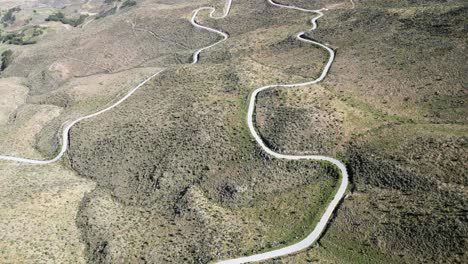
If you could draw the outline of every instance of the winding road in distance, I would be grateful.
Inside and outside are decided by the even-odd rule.
[[[254,139],[264,151],[275,158],[289,160],[302,160],[325,161],[333,164],[341,171],[341,183],[333,199],[328,206],[312,232],[305,238],[299,242],[289,246],[259,254],[222,261],[218,264],[236,264],[260,261],[287,255],[306,249],[316,242],[324,230],[334,211],[346,192],[349,180],[347,171],[345,165],[338,160],[330,157],[318,155],[287,155],[275,152],[266,146],[255,128],[253,120],[257,95],[261,92],[271,88],[283,87],[285,88],[309,86],[321,82],[327,75],[334,60],[335,54],[333,50],[325,45],[304,37],[305,32],[300,32],[295,36],[301,41],[313,44],[326,50],[329,54],[329,58],[320,75],[317,79],[308,82],[289,84],[274,84],[261,87],[254,90],[250,96],[247,118],[248,127]],[[57,156],[49,160],[39,160],[17,157],[0,155],[0,160],[12,161],[16,162],[39,165],[54,163],[61,159],[68,149],[69,141],[69,131],[73,126],[81,121],[92,118],[109,111],[121,104],[149,81],[164,71],[164,69],[155,73],[144,80],[131,90],[122,98],[110,106],[92,114],[84,116],[69,122],[64,125],[61,137],[61,149]],[[200,11],[206,10],[210,11],[209,16],[214,19],[220,19],[224,18],[229,14],[232,4],[232,0],[227,0],[224,7],[223,14],[219,17],[214,15],[215,11],[215,7],[202,7],[195,10],[194,11],[190,21],[193,26],[218,34],[222,39],[208,46],[202,48],[193,53],[192,65],[198,63],[199,59],[200,53],[217,45],[228,39],[229,35],[224,32],[198,24],[196,19]],[[317,29],[317,20],[323,16],[322,12],[327,9],[313,10],[279,4],[271,0],[268,0],[269,3],[280,8],[291,9],[316,14],[311,20],[312,27],[310,31]],[[352,5],[354,9],[354,2],[351,0]]]
[[[229,38],[229,36],[227,33],[211,28],[202,25],[197,23],[196,20],[196,16],[197,18],[199,12],[205,10],[209,10],[210,12],[209,17],[215,19],[221,19],[226,17],[229,13],[231,9],[232,4],[232,0],[227,0],[222,15],[218,17],[213,14],[216,10],[216,9],[212,7],[202,7],[197,9],[193,11],[193,14],[191,18],[191,24],[197,28],[203,29],[217,34],[223,37],[224,38],[210,45],[200,49],[193,54],[192,64],[194,64],[198,63],[199,59],[200,53],[217,45],[223,42]]]
[[[261,261],[291,254],[306,249],[318,240],[320,236],[325,229],[328,222],[332,216],[334,211],[339,204],[340,200],[344,197],[349,181],[348,173],[344,164],[338,160],[330,157],[318,155],[287,155],[276,152],[268,148],[256,131],[253,120],[256,100],[259,93],[268,89],[280,87],[286,88],[308,86],[321,82],[327,75],[334,60],[335,54],[333,50],[325,45],[315,41],[308,39],[304,37],[305,32],[300,32],[295,36],[301,41],[313,44],[326,50],[329,54],[329,58],[320,75],[317,79],[308,82],[289,84],[274,84],[261,87],[254,90],[250,97],[250,99],[247,116],[247,121],[250,132],[256,141],[265,152],[276,158],[288,160],[304,160],[325,161],[333,164],[341,171],[341,183],[333,199],[328,206],[312,232],[305,238],[299,242],[289,246],[259,254],[222,261],[218,264],[235,264]],[[317,20],[324,15],[321,11],[326,11],[326,9],[314,10],[310,10],[293,6],[289,6],[276,3],[271,0],[268,0],[270,4],[279,7],[317,14],[311,21],[312,27],[310,31],[317,29]]]
[[[53,158],[49,160],[37,160],[25,158],[10,156],[4,156],[0,155],[0,160],[12,161],[17,162],[38,165],[43,165],[53,163],[59,161],[63,156],[68,149],[69,137],[69,131],[73,126],[81,121],[92,118],[109,111],[119,105],[127,99],[132,95],[140,88],[150,80],[165,70],[160,70],[154,74],[144,80],[135,87],[129,91],[126,95],[116,102],[110,106],[97,112],[81,117],[69,122],[66,122],[64,125],[61,137],[61,148],[59,153]]]
[[[65,123],[63,127],[61,138],[61,145],[60,152],[53,158],[49,160],[40,160],[4,155],[0,155],[0,160],[11,161],[29,164],[42,165],[53,163],[60,160],[68,149],[69,141],[69,132],[72,127],[81,121],[95,117],[111,110],[121,104],[149,81],[164,71],[163,69],[145,79],[132,89],[122,98],[110,106],[97,112],[87,115]],[[228,38],[227,34],[218,30],[207,27],[197,24],[195,20],[199,12],[205,10],[210,10],[210,18],[217,19],[225,18],[229,14],[233,0],[227,0],[224,9],[222,16],[218,17],[214,16],[215,8],[213,7],[202,7],[194,10],[191,20],[191,24],[199,28],[221,35],[223,39],[215,43],[197,50],[193,55],[193,59],[191,64],[196,64],[199,60],[199,54],[203,51],[219,44]]]

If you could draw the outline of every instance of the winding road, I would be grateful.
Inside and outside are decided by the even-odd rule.
[[[111,110],[122,103],[132,95],[140,88],[144,85],[149,81],[165,70],[160,70],[154,74],[144,80],[135,87],[129,91],[126,95],[116,102],[110,106],[97,112],[78,118],[69,122],[65,123],[63,128],[61,140],[61,148],[59,153],[53,158],[49,160],[37,160],[25,158],[10,156],[4,156],[0,155],[0,160],[12,161],[17,162],[31,164],[39,165],[43,165],[53,163],[59,161],[63,156],[68,149],[69,137],[69,131],[73,126],[81,121],[95,117]]]
[[[64,124],[62,132],[60,146],[61,146],[60,151],[55,157],[49,160],[38,160],[19,157],[3,155],[0,155],[0,160],[10,161],[38,165],[43,165],[53,163],[59,161],[68,150],[69,136],[70,129],[75,125],[81,121],[95,117],[111,110],[121,104],[149,81],[164,71],[163,69],[145,79],[132,89],[122,98],[110,106],[97,112],[75,119]],[[210,10],[210,18],[217,19],[225,18],[229,14],[232,4],[232,0],[227,0],[222,15],[218,17],[214,15],[216,9],[213,7],[202,7],[194,10],[191,20],[191,24],[199,28],[221,35],[223,39],[215,43],[197,50],[193,54],[193,59],[191,64],[195,64],[198,63],[200,53],[205,50],[213,47],[228,39],[228,34],[225,33],[218,30],[203,26],[195,22],[199,12],[205,10]]]
[[[289,84],[272,84],[255,89],[250,96],[247,118],[248,127],[254,139],[264,151],[275,158],[289,160],[304,160],[323,161],[331,163],[337,167],[341,173],[341,183],[333,199],[327,207],[320,220],[317,224],[312,232],[305,238],[299,242],[289,246],[259,254],[222,261],[217,263],[224,264],[244,263],[260,261],[287,255],[306,249],[318,240],[324,230],[334,211],[343,197],[347,189],[349,179],[345,165],[338,160],[330,157],[318,155],[287,155],[276,152],[267,147],[255,128],[253,119],[255,110],[255,104],[259,93],[268,89],[280,87],[287,88],[309,86],[321,82],[327,75],[334,60],[335,54],[333,50],[325,45],[304,37],[305,32],[300,32],[295,36],[301,41],[309,43],[320,47],[326,50],[329,54],[329,58],[318,78],[308,82]],[[165,70],[163,69],[148,77],[131,90],[122,98],[110,106],[92,114],[87,115],[66,123],[63,127],[61,138],[61,145],[60,152],[53,158],[49,160],[39,160],[10,156],[4,156],[0,155],[0,160],[10,161],[30,164],[41,165],[53,163],[59,161],[67,151],[69,143],[69,133],[71,128],[81,121],[95,117],[111,110],[121,104],[149,81]],[[190,21],[193,26],[221,35],[222,39],[208,46],[202,48],[193,53],[193,57],[192,64],[196,64],[199,60],[200,53],[221,43],[230,37],[227,33],[198,24],[196,19],[200,11],[206,10],[210,11],[209,16],[214,19],[220,19],[224,18],[229,14],[232,4],[232,0],[227,0],[224,7],[222,16],[214,16],[215,11],[215,7],[202,7],[194,10]],[[267,2],[277,7],[316,14],[311,20],[312,27],[310,31],[317,29],[317,20],[325,14],[321,13],[327,9],[313,10],[279,4],[271,0]],[[353,7],[355,3],[351,0]]]
[[[191,18],[191,24],[196,27],[202,29],[215,33],[223,37],[222,39],[208,46],[202,48],[197,51],[193,54],[193,59],[191,64],[195,64],[198,63],[199,59],[200,53],[217,45],[223,42],[229,38],[229,36],[227,33],[211,28],[202,25],[197,23],[196,20],[196,16],[197,18],[199,12],[205,10],[209,10],[210,12],[209,17],[215,19],[221,19],[226,17],[229,13],[231,9],[232,4],[232,0],[227,0],[222,15],[218,17],[214,15],[216,9],[212,7],[202,7],[195,10]]]
[[[235,264],[261,261],[291,254],[308,248],[320,238],[320,236],[325,229],[328,223],[339,203],[344,196],[348,186],[349,180],[348,173],[344,164],[338,160],[330,157],[318,155],[287,155],[276,152],[267,147],[257,132],[255,128],[253,120],[256,100],[259,93],[268,89],[280,87],[286,88],[308,86],[318,83],[324,80],[329,71],[334,60],[335,54],[333,50],[325,45],[315,41],[305,38],[305,32],[300,32],[295,36],[301,41],[313,44],[326,50],[329,54],[329,58],[320,75],[317,79],[312,80],[308,82],[289,84],[274,84],[265,86],[258,88],[250,95],[250,99],[247,116],[247,121],[250,132],[256,141],[264,151],[275,158],[289,160],[305,160],[324,161],[329,162],[336,166],[341,171],[341,183],[333,199],[330,203],[319,221],[312,232],[304,239],[299,242],[289,246],[259,254],[222,261],[218,264]],[[293,6],[289,6],[276,3],[271,0],[268,0],[269,3],[277,7],[290,9],[317,14],[311,20],[312,27],[310,31],[317,29],[317,20],[325,14],[321,13],[327,9],[314,10],[310,10]],[[223,37],[228,34],[223,33]]]

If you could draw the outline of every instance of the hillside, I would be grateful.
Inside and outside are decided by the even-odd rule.
[[[193,52],[222,39],[219,35],[190,25],[192,11],[203,6],[214,6],[221,17],[224,1],[157,0],[47,1],[0,1],[2,20],[0,91],[0,154],[44,160],[59,154],[62,128],[66,122],[110,106],[147,77],[164,70],[115,108],[71,127],[68,150],[58,163],[36,166],[0,160],[0,262],[145,263],[209,263],[285,247],[305,238],[314,228],[339,187],[343,175],[328,162],[279,159],[270,156],[256,143],[246,123],[249,96],[257,87],[277,83],[299,83],[317,79],[330,55],[321,47],[295,39],[297,32],[308,31],[313,13],[277,7],[264,0],[237,0],[225,18],[213,20],[206,9],[196,19],[197,23],[228,33],[229,39],[201,53],[199,62],[191,65]],[[274,2],[310,9],[328,8],[318,22],[318,29],[304,33],[306,38],[332,47],[336,56],[325,80],[317,84],[291,88],[277,87],[259,93],[253,118],[258,132],[268,147],[279,153],[291,155],[326,155],[343,161],[350,176],[350,187],[318,242],[305,251],[268,261],[267,263],[461,263],[467,260],[468,220],[466,216],[468,152],[466,46],[468,8],[464,1],[346,0],[283,0]]]

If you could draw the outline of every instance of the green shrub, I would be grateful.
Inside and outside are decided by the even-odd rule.
[[[6,13],[5,14],[1,19],[1,22],[6,24],[9,23],[11,24],[12,23],[16,20],[16,18],[14,14],[15,12],[19,12],[21,10],[20,7],[13,7],[15,8],[8,9]]]
[[[96,18],[97,19],[103,18],[107,16],[112,15],[116,13],[117,9],[116,7],[112,8],[111,9],[99,12],[99,13]]]
[[[128,7],[134,6],[138,3],[134,0],[126,0],[122,5],[121,7],[123,8]]]
[[[1,55],[1,62],[0,71],[4,71],[11,63],[13,59],[13,52],[10,50],[5,50]]]
[[[0,35],[0,42],[1,42],[14,45],[26,45],[33,44],[37,42],[37,38],[44,33],[45,29],[39,26],[27,26],[20,29],[20,30],[9,32],[1,32]]]
[[[49,17],[44,20],[47,21],[59,21],[63,23],[64,24],[68,24],[74,27],[76,27],[84,22],[87,16],[88,15],[81,15],[77,18],[67,18],[63,13],[59,11],[57,13],[49,15]]]

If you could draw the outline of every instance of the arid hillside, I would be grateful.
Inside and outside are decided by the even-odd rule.
[[[314,14],[275,7],[266,0],[234,0],[229,16],[217,20],[210,18],[207,10],[201,12],[196,22],[228,33],[227,41],[201,53],[199,64],[191,65],[193,52],[220,39],[218,35],[190,25],[192,11],[202,6],[214,6],[220,15],[225,1],[166,0],[26,1],[0,1],[2,25],[0,29],[0,154],[42,159],[49,159],[58,153],[62,126],[68,121],[111,105],[147,77],[160,70],[164,71],[111,111],[79,123],[71,129],[69,150],[60,162],[49,165],[34,166],[0,161],[0,262],[131,263],[206,263],[280,248],[298,241],[312,230],[336,191],[341,176],[333,166],[321,162],[280,160],[270,157],[256,144],[247,127],[246,119],[249,95],[255,89],[266,84],[302,82],[317,78],[328,58],[325,49],[296,40],[295,34],[310,29],[310,20]],[[335,50],[336,58],[326,79],[318,84],[297,88],[276,88],[259,94],[254,120],[259,133],[270,148],[285,154],[322,154],[342,160],[350,173],[351,186],[317,245],[297,254],[273,260],[268,263],[463,263],[467,256],[468,220],[466,216],[468,152],[466,46],[468,8],[464,1],[348,0],[282,0],[276,2],[308,8],[327,8],[315,31],[305,34],[308,38],[325,43]]]

